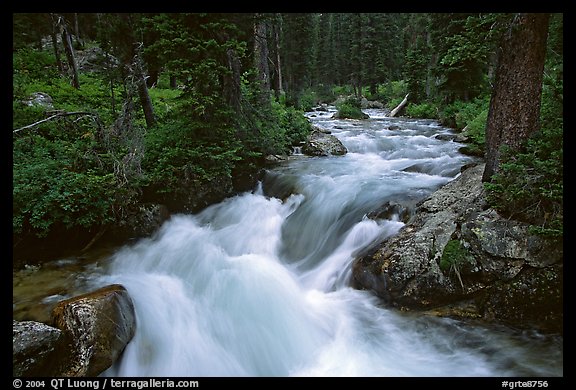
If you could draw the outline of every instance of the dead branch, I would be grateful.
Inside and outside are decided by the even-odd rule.
[[[60,117],[79,115],[96,116],[95,114],[88,112],[59,112],[49,117],[39,121],[23,127],[13,130],[13,133],[19,132],[19,131],[27,129],[32,128],[38,125],[54,119]]]

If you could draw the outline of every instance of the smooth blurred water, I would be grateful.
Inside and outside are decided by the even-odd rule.
[[[449,319],[402,313],[384,308],[372,294],[348,287],[353,259],[358,252],[396,233],[403,225],[396,215],[386,219],[369,219],[366,215],[389,200],[409,207],[455,177],[469,158],[458,153],[459,144],[435,138],[439,134],[451,134],[434,121],[387,118],[379,110],[367,110],[373,119],[362,121],[332,120],[329,112],[310,118],[315,124],[330,131],[342,141],[349,151],[348,155],[318,158],[296,156],[268,172],[258,188],[210,207],[198,215],[174,215],[155,236],[123,248],[113,256],[106,275],[98,278],[96,284],[121,283],[127,288],[134,301],[137,318],[137,332],[119,362],[104,374],[113,376],[562,376],[563,351],[561,339]],[[388,130],[391,125],[401,126],[399,130]]]

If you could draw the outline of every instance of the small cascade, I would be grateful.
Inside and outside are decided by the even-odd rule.
[[[303,155],[302,150],[301,151],[302,147],[300,146],[293,146],[293,150],[292,155],[299,156]]]

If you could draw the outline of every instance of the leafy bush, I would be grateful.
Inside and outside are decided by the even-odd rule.
[[[434,119],[438,117],[437,109],[435,105],[428,103],[423,103],[419,104],[408,104],[406,108],[406,112],[409,117],[416,118],[427,118]]]
[[[377,89],[377,95],[374,99],[380,100],[385,103],[387,107],[392,109],[400,103],[407,93],[408,88],[407,83],[403,80],[396,80],[385,84],[379,85]]]
[[[104,172],[94,168],[82,170],[83,165],[92,165],[83,158],[82,150],[86,154],[91,144],[87,139],[73,143],[63,140],[51,141],[37,134],[19,136],[14,141],[13,186],[13,228],[15,233],[30,233],[40,236],[46,236],[53,225],[61,225],[68,229],[76,227],[88,227],[107,223],[114,219],[113,204],[118,193],[113,174]]]
[[[313,107],[317,105],[318,103],[318,98],[315,91],[311,89],[307,89],[300,95],[298,107],[302,110],[305,111],[311,111]]]
[[[364,119],[368,116],[362,112],[361,108],[361,104],[360,100],[354,97],[349,97],[344,100],[336,105],[338,111],[336,116],[341,119],[346,119],[344,118],[353,119]]]
[[[481,97],[479,97],[469,102],[458,100],[451,104],[444,106],[440,112],[439,118],[443,125],[461,130],[465,127],[483,111],[488,110],[490,97],[488,95]]]
[[[544,128],[535,135],[531,137],[521,151],[511,151],[505,148],[502,154],[498,173],[492,177],[492,182],[486,184],[488,202],[503,215],[532,224],[535,232],[546,235],[557,236],[563,236],[563,133],[562,128]]]

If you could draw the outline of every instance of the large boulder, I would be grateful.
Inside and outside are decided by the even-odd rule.
[[[526,224],[504,218],[487,205],[481,179],[484,163],[463,171],[462,175],[446,185],[419,204],[413,216],[399,233],[380,245],[374,252],[355,261],[353,272],[356,287],[372,290],[388,304],[406,310],[430,310],[444,307],[467,306],[467,314],[501,322],[522,328],[537,328],[553,332],[562,332],[562,275],[563,253],[561,243],[532,234]]]
[[[338,138],[330,134],[326,134],[325,132],[314,130],[309,136],[306,142],[301,149],[303,154],[311,156],[343,155],[347,153],[347,149]]]
[[[111,285],[92,292],[59,302],[53,310],[53,325],[71,337],[69,364],[60,372],[60,376],[97,376],[111,366],[118,358],[134,335],[136,324],[135,314],[132,301],[126,289],[120,285]]]
[[[68,341],[61,330],[40,322],[32,321],[13,321],[13,377],[28,377],[51,376],[59,372],[60,366],[64,364],[64,360],[67,355],[67,349]]]

